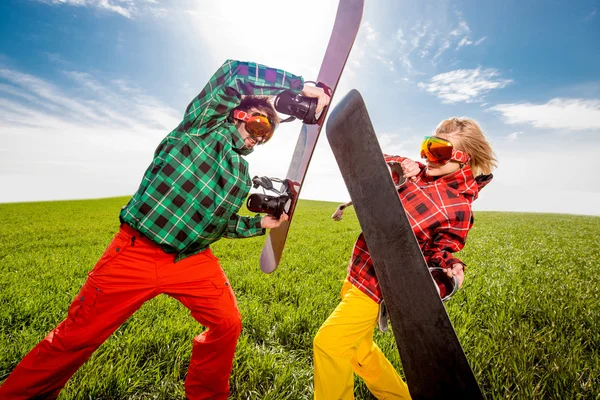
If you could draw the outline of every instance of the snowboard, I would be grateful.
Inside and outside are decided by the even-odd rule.
[[[301,188],[324,121],[329,107],[323,111],[318,124],[312,125],[303,124],[286,177],[296,185],[296,194],[293,198],[288,214],[289,220],[283,223],[277,228],[271,229],[261,253],[260,262],[261,270],[266,273],[270,273],[276,269],[280,261]],[[321,82],[332,89],[332,98],[358,31],[362,17],[364,0],[340,0],[337,11],[333,29],[316,82]]]
[[[372,125],[364,102],[358,91],[352,90],[331,113],[327,125],[327,137],[350,195],[362,230],[369,249],[388,312],[410,393],[414,400],[433,399],[484,399],[482,394],[436,288],[395,187]]]

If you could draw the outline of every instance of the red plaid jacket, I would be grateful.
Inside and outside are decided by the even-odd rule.
[[[414,182],[410,180],[398,187],[398,193],[427,264],[431,267],[448,268],[455,264],[464,264],[460,261],[451,254],[459,251],[464,247],[468,232],[473,224],[472,203],[478,196],[478,192],[493,179],[491,174],[474,178],[468,164],[454,173],[436,179],[425,175],[425,166],[419,163],[421,170]],[[358,288],[379,304],[383,300],[370,255],[362,232],[354,247],[348,270],[348,279]],[[385,155],[386,162],[391,166],[395,163],[400,163],[406,158]],[[398,175],[393,171],[392,176],[396,185],[399,180]]]

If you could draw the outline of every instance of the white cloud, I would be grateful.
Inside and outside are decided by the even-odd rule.
[[[450,32],[450,35],[459,37],[464,35],[468,35],[471,31],[466,21],[462,20],[462,16],[459,12],[459,16],[461,19],[457,28]]]
[[[396,35],[396,38],[402,47],[403,47],[408,43],[403,32],[402,28],[398,28]]]
[[[388,48],[386,48],[385,44],[388,40],[382,41],[380,38],[380,32],[375,29],[369,21],[362,22],[362,24],[349,59],[350,64],[356,66],[362,65],[361,61],[373,59],[384,65],[389,71],[394,72],[395,70],[395,65],[394,60],[390,57]],[[352,77],[355,71],[351,69]]]
[[[545,185],[515,185],[505,180],[501,182],[495,178],[491,183],[482,190],[477,201],[473,202],[473,210],[478,211],[522,212],[533,213],[553,213],[583,215],[600,215],[600,208],[596,205],[600,204],[600,193],[584,191],[583,186],[576,189],[558,189],[554,187],[554,182]]]
[[[600,100],[571,99],[555,98],[544,104],[534,104],[530,103],[514,104],[500,104],[489,109],[490,110],[500,112],[508,124],[529,124],[537,128],[561,129],[571,131],[600,129]]]
[[[114,12],[130,19],[132,16],[131,14],[135,9],[132,2],[128,0],[125,0],[121,2],[124,6],[117,5],[109,2],[109,0],[99,0],[97,4],[99,8],[105,9],[109,11]]]
[[[590,179],[589,171],[595,171],[598,148],[598,143],[589,143],[585,141],[575,141],[571,142],[557,141],[549,135],[544,135],[544,140],[532,135],[519,135],[519,144],[504,140],[497,141],[492,143],[499,160],[498,168],[494,172],[494,180],[481,192],[481,196],[474,204],[474,209],[485,210],[560,213],[600,215],[600,179]],[[557,163],[568,168],[554,168]]]
[[[458,44],[456,50],[457,50],[464,46],[473,44],[473,42],[472,41],[467,38],[469,37],[463,37]]]
[[[487,36],[485,36],[477,40],[474,44],[474,46],[477,46],[484,42],[487,38]]]
[[[472,45],[477,46],[483,42],[487,37],[485,37],[485,36],[474,42],[470,40],[468,36],[464,36],[459,42],[455,50],[459,50],[462,47]]]
[[[434,61],[438,58],[449,48],[451,43],[449,40],[445,39],[440,46],[437,51],[433,58],[433,62]]]
[[[77,101],[68,96],[61,94],[58,88],[52,84],[36,77],[13,70],[5,69],[0,69],[0,77],[10,82],[13,86],[18,87],[26,93],[35,96],[35,101],[42,109],[48,109],[54,112],[58,112],[62,110],[70,110],[78,120],[84,119],[90,122],[99,122],[100,120],[97,114],[93,112],[90,108],[83,106]]]
[[[422,39],[426,37],[428,34],[429,29],[432,24],[431,20],[425,23],[419,22],[411,30],[414,34],[411,39],[410,42],[412,46],[413,50],[417,49],[420,44]]]
[[[409,57],[405,54],[400,57],[400,63],[404,68],[406,72],[410,74],[411,73],[414,71],[414,68],[412,63]]]
[[[395,40],[390,42],[396,44],[399,64],[403,71],[411,75],[422,74],[418,70],[429,69],[430,65],[424,64],[438,65],[442,56],[449,49],[454,47],[456,51],[466,46],[478,46],[486,40],[486,36],[482,37],[475,41],[471,37],[472,31],[461,12],[454,12],[456,16],[452,22],[453,16],[429,14],[430,20],[418,20],[411,26],[398,27],[395,34]]]
[[[378,56],[374,57],[378,60],[389,69],[390,72],[394,72],[395,70],[394,64],[392,60],[390,60],[378,55]]]
[[[0,202],[103,197],[130,194],[135,190],[156,146],[163,137],[178,124],[181,113],[166,106],[137,89],[131,84],[120,81],[122,87],[129,88],[129,92],[122,91],[120,86],[103,82],[92,74],[73,71],[64,74],[72,80],[72,90],[68,91],[41,78],[6,68],[0,70],[0,79],[7,82],[0,84],[0,169],[0,186],[13,189],[0,191]]]
[[[62,59],[62,57],[57,53],[50,53],[46,52],[44,53],[50,62],[57,65],[66,66],[70,65],[69,63]]]
[[[141,92],[124,94],[118,92],[119,87],[112,87],[104,85],[89,74],[76,71],[66,71],[65,75],[71,79],[83,96],[79,98],[65,92],[57,86],[37,77],[4,67],[0,72],[0,78],[9,82],[0,88],[7,93],[16,92],[30,102],[26,105],[8,100],[4,100],[4,107],[21,110],[21,113],[3,114],[0,118],[10,118],[33,124],[45,125],[35,120],[28,120],[26,116],[30,111],[45,120],[49,117],[62,119],[91,126],[119,126],[135,130],[152,129],[160,129],[171,130],[173,126],[172,119],[174,115],[173,110],[161,105],[156,101],[145,96]],[[151,114],[144,115],[149,106],[153,109]]]
[[[153,16],[154,16],[157,18],[164,18],[168,16],[168,11],[166,8],[154,7],[150,7],[149,10]]]
[[[485,36],[481,38],[474,42],[470,37],[471,33],[471,30],[466,21],[464,20],[461,12],[457,12],[456,14],[459,18],[459,24],[457,28],[450,32],[450,35],[456,37],[461,37],[461,38],[456,47],[455,50],[458,50],[462,47],[472,45],[477,46],[481,44],[487,37]]]
[[[64,5],[96,8],[105,11],[118,14],[129,19],[133,18],[139,14],[142,10],[150,12],[153,15],[157,17],[164,17],[166,14],[166,9],[153,6],[158,3],[154,0],[36,0],[40,2],[57,6]]]
[[[365,21],[360,28],[366,31],[366,39],[369,41],[373,41],[377,39],[379,35],[379,34],[371,25],[369,21]]]
[[[435,44],[440,33],[438,30],[435,31],[429,34],[427,42],[424,45],[419,51],[419,55],[423,58],[429,55],[431,49]]]
[[[519,136],[523,134],[523,132],[514,132],[506,136],[506,140],[510,142],[513,142],[517,140]]]
[[[594,19],[597,13],[597,8],[594,7],[590,13],[586,15],[585,20],[586,21],[590,21]]]
[[[459,41],[455,50],[459,50],[462,47],[471,45],[475,46],[479,46],[482,43],[487,39],[487,35],[481,38],[474,42],[468,37],[470,36],[465,36]]]
[[[461,69],[440,74],[435,76],[427,83],[420,82],[418,86],[422,89],[434,94],[441,99],[443,103],[448,103],[465,102],[469,103],[481,101],[484,95],[492,90],[502,88],[510,84],[512,80],[499,78],[499,72],[495,69],[483,69],[479,68],[469,70]]]

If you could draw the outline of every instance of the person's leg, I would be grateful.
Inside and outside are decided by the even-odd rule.
[[[360,344],[367,338],[372,335],[378,312],[378,307],[376,303],[346,280],[342,289],[342,300],[333,312],[321,327],[314,339],[314,400],[341,400],[353,399],[353,379],[352,361]]]
[[[0,388],[0,399],[55,399],[68,380],[89,357],[100,344],[149,298],[153,297],[156,281],[153,258],[157,247],[153,248],[139,241],[135,242],[135,247],[131,247],[131,235],[121,230],[115,237],[92,271],[88,275],[87,280],[69,308],[67,317],[24,357]]]
[[[373,330],[371,330],[371,334],[366,337],[364,341],[360,344],[352,361],[353,370],[364,380],[366,385],[373,395],[381,400],[406,400],[411,399],[408,388],[395,369],[377,345],[373,341]]]
[[[158,269],[162,290],[178,300],[191,311],[191,315],[201,324],[206,327],[205,331],[193,340],[192,355],[185,383],[186,396],[190,400],[210,399],[215,400],[227,399],[230,391],[229,382],[237,341],[242,329],[241,320],[235,297],[227,278],[214,255],[209,250],[184,259],[170,266],[166,265]]]

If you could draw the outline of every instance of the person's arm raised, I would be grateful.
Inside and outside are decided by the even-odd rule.
[[[273,96],[284,90],[290,90],[299,94],[304,87],[304,82],[303,78],[279,69],[272,68],[256,63],[227,60],[215,73],[208,82],[199,95],[194,98],[187,108],[183,120],[180,125],[180,129],[193,135],[203,135],[221,124],[229,115],[231,111],[239,105],[243,96]]]

